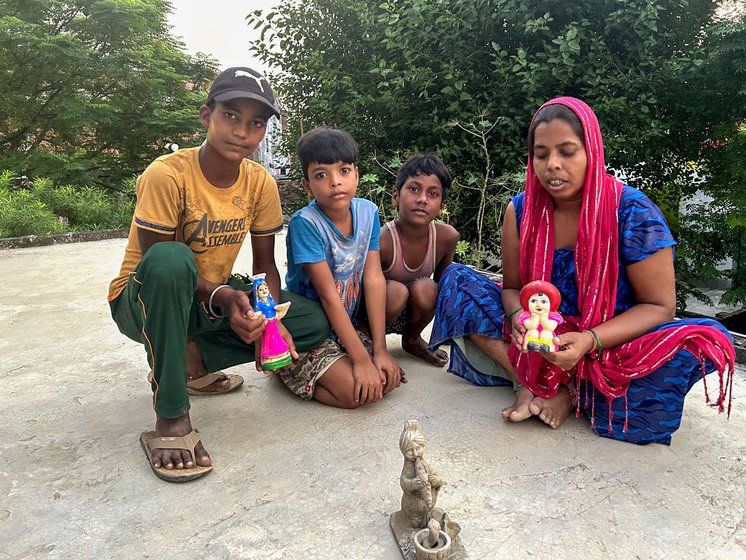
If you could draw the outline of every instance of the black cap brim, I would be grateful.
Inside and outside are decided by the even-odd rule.
[[[272,104],[264,97],[258,94],[257,94],[243,90],[229,90],[216,95],[211,99],[218,102],[225,102],[233,99],[244,98],[251,99],[259,102],[271,111],[271,113],[279,119],[280,118],[280,114],[276,107]]]

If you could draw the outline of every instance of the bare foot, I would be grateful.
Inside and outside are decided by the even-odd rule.
[[[431,364],[441,367],[445,365],[448,361],[448,355],[443,349],[438,349],[434,352],[429,351],[425,342],[419,335],[416,339],[408,339],[402,338],[402,348],[409,353]]]
[[[572,408],[572,403],[567,386],[560,386],[557,394],[553,397],[546,399],[535,397],[529,405],[531,413],[538,416],[541,420],[554,429],[558,428],[567,417]]]
[[[188,379],[192,380],[200,378],[208,373],[199,348],[194,340],[190,337],[187,343],[187,369]],[[224,392],[230,387],[230,380],[220,371],[220,376],[212,383],[204,387],[200,387],[199,391],[204,393],[213,392]]]
[[[501,415],[506,419],[513,422],[520,422],[534,415],[529,406],[532,401],[536,399],[532,392],[522,385],[516,392],[516,399],[513,405],[502,410]]]
[[[153,449],[151,459],[153,466],[157,468],[162,467],[168,469],[187,469],[195,466],[189,450],[171,449]],[[157,415],[155,431],[157,437],[181,437],[189,434],[192,430],[189,414],[187,413],[176,419],[163,418]],[[195,448],[197,466],[211,466],[211,459],[200,441]]]

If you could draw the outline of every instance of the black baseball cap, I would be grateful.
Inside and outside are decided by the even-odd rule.
[[[211,86],[206,103],[209,104],[213,101],[224,102],[232,99],[245,98],[256,100],[266,106],[276,117],[280,117],[272,90],[266,78],[255,70],[245,67],[232,67],[223,71],[216,77]]]

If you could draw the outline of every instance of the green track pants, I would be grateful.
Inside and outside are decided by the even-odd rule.
[[[178,418],[190,410],[187,389],[186,350],[188,337],[193,337],[201,351],[207,370],[212,371],[254,361],[254,345],[243,342],[231,328],[227,318],[216,318],[210,315],[196,296],[198,272],[192,252],[186,245],[176,242],[161,242],[152,246],[146,253],[122,292],[110,302],[112,316],[122,333],[131,339],[144,345],[151,372],[154,410],[163,418]],[[292,302],[283,323],[292,335],[297,351],[302,352],[318,347],[329,335],[330,326],[321,306],[317,303],[292,293],[281,291],[280,302]],[[228,282],[231,287],[246,291],[252,301],[251,285],[233,276]]]

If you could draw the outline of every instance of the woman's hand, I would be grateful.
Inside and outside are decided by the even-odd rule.
[[[511,340],[518,350],[524,352],[523,345],[524,338],[527,331],[526,327],[521,323],[517,320],[521,312],[514,314],[511,320],[512,329],[511,330]]]
[[[554,338],[553,341],[560,349],[554,352],[542,352],[542,356],[549,362],[557,366],[566,371],[573,369],[584,355],[592,351],[595,346],[595,340],[592,334],[588,331],[582,332],[568,332]]]

